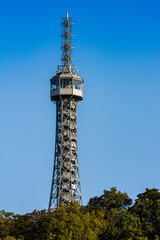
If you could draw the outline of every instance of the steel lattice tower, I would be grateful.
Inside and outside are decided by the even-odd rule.
[[[62,56],[61,60],[63,65],[58,66],[56,75],[50,81],[50,91],[51,99],[56,105],[56,129],[55,146],[55,150],[53,172],[49,204],[49,209],[53,208],[54,209],[62,203],[66,205],[70,203],[73,200],[75,200],[82,204],[82,200],[80,180],[79,170],[78,155],[77,130],[77,108],[78,102],[83,100],[83,80],[77,73],[77,68],[70,64],[73,62],[71,51],[73,49],[71,40],[73,36],[71,28],[72,28],[73,23],[67,12],[66,18],[62,18]]]

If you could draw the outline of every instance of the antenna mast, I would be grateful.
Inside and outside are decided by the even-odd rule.
[[[62,22],[61,24],[63,29],[62,30],[62,45],[61,47],[62,51],[62,55],[61,59],[62,63],[62,72],[66,73],[68,72],[72,72],[71,65],[72,61],[73,61],[72,57],[72,53],[71,52],[73,48],[72,46],[72,42],[71,40],[74,35],[72,35],[72,30],[71,28],[73,24],[72,19],[71,17],[70,19],[68,12],[66,15],[66,18],[62,18]]]

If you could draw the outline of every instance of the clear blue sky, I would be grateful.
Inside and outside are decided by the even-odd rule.
[[[80,171],[83,199],[85,205],[90,197],[101,195],[105,189],[115,186],[120,190],[128,193],[131,198],[135,199],[137,194],[151,187],[160,188],[160,57],[160,0],[112,0],[86,1],[16,0],[1,0],[0,7],[0,56],[0,152],[0,209],[21,213],[30,212],[35,209],[48,208],[54,154],[55,120],[55,105],[50,101],[49,90],[49,79],[56,74],[56,66],[60,64],[61,52],[61,18],[65,16],[68,11],[75,23],[73,28],[74,36],[73,43],[75,47],[73,51],[74,63],[79,66],[79,75],[85,79],[84,101],[78,105],[78,136]]]

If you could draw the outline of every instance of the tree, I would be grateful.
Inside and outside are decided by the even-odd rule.
[[[160,194],[159,190],[155,188],[151,189],[149,189],[147,188],[145,192],[137,195],[138,198],[136,199],[134,204],[130,209],[130,210],[134,215],[139,217],[141,221],[142,225],[143,232],[144,236],[147,236],[149,240],[155,239],[159,237],[160,239]]]
[[[92,214],[87,211],[86,211],[85,207],[80,206],[78,202],[73,202],[72,204],[68,206],[64,206],[62,205],[58,208],[56,210],[54,214],[55,214],[56,224],[53,226],[52,233],[55,237],[51,239],[57,239],[66,240],[64,239],[70,240],[75,239],[73,240],[78,240],[80,239],[85,240],[89,239],[98,240],[98,235],[103,225],[103,219],[101,213],[100,213],[95,214],[93,210]]]
[[[73,240],[71,239],[77,240],[82,239],[86,240],[89,239],[98,240],[98,236],[103,226],[104,220],[103,221],[104,213],[101,211],[95,213],[93,210],[90,214],[85,207],[80,206],[78,202],[74,202],[67,206],[62,205],[54,211],[48,211],[44,210],[40,211],[35,211],[29,214],[21,215],[14,215],[14,221],[12,229],[10,235],[14,236],[17,240],[18,237],[19,239],[23,237],[26,240],[31,240],[29,239],[35,240],[39,239],[44,240],[48,239],[49,240],[59,240],[57,239],[66,240]]]
[[[129,210],[124,210],[112,209],[110,213],[109,212],[105,219],[105,226],[102,233],[99,235],[99,239],[102,240],[126,240],[132,239],[137,240],[142,236],[141,223],[138,217],[133,216],[132,214],[127,211]]]
[[[1,211],[0,212],[0,238],[2,238],[2,239],[9,235],[10,233],[11,224],[13,223],[13,218],[14,214],[10,212],[8,212],[8,213],[3,210]]]
[[[111,210],[112,209],[125,209],[131,205],[132,203],[132,199],[129,198],[127,194],[128,193],[122,193],[121,191],[117,191],[116,187],[113,187],[109,190],[111,191],[104,190],[104,194],[99,197],[95,197],[90,199],[88,205],[91,209],[102,208],[108,211],[109,213]]]

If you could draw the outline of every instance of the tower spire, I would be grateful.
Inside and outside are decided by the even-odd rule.
[[[62,28],[62,35],[61,33],[62,39],[62,45],[61,47],[62,51],[62,55],[61,59],[62,63],[62,72],[72,72],[71,66],[72,60],[73,62],[72,56],[72,52],[71,52],[73,48],[72,46],[72,42],[71,40],[73,36],[72,31],[72,24],[73,26],[72,18],[70,18],[68,13],[67,11],[66,18],[62,18],[62,24],[61,22]]]

